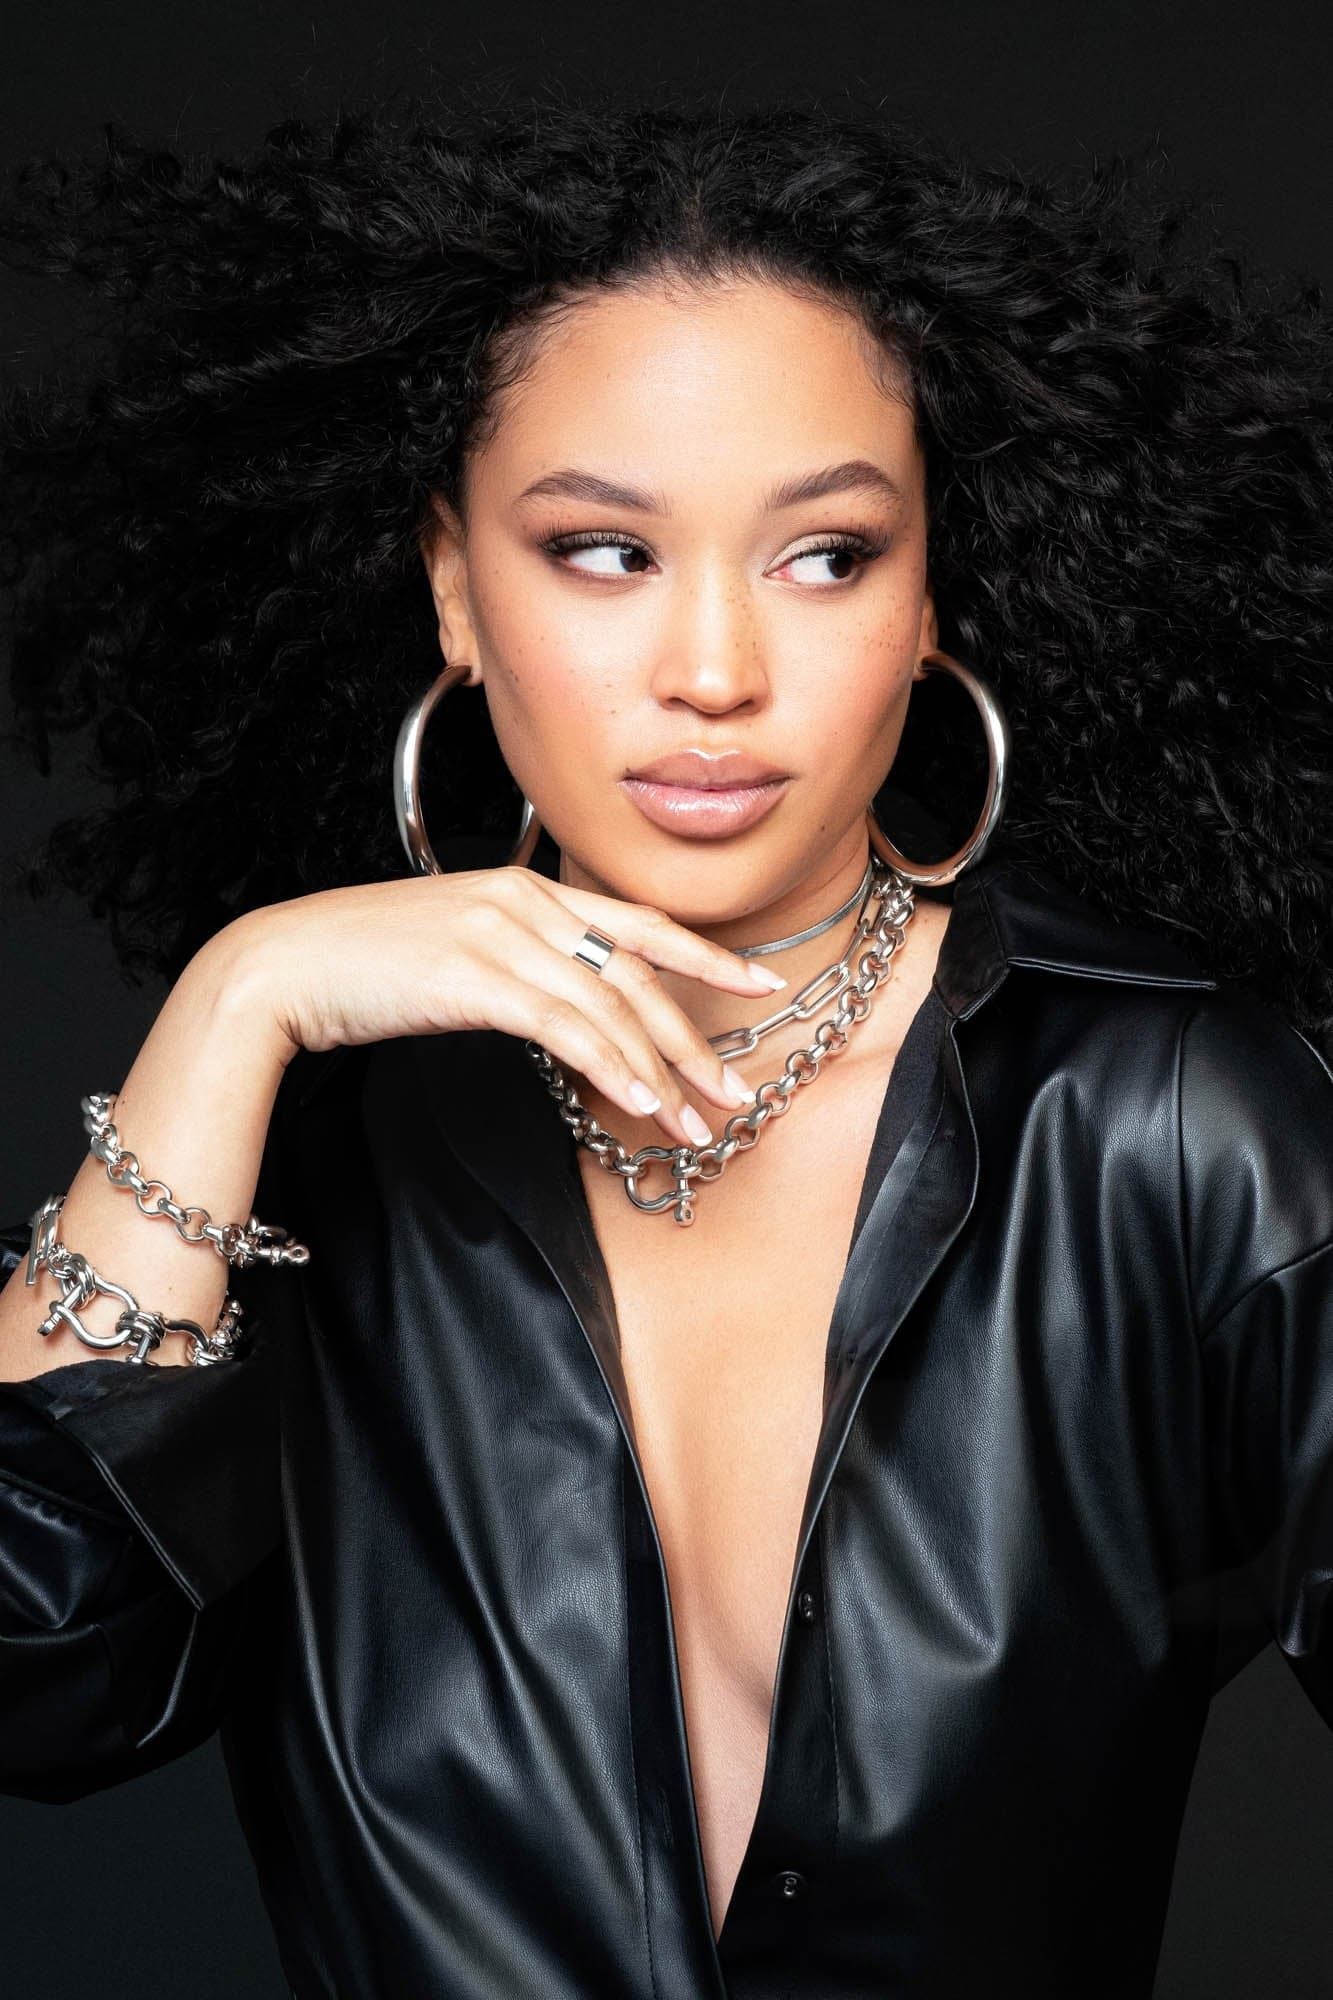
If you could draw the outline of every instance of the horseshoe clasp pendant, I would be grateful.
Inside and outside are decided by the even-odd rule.
[[[645,1212],[659,1212],[672,1207],[677,1225],[688,1226],[695,1221],[693,1192],[690,1183],[701,1172],[701,1163],[694,1149],[686,1146],[672,1147],[648,1146],[635,1153],[624,1172],[625,1191],[634,1205]],[[659,1162],[668,1163],[673,1186],[655,1198],[639,1194],[638,1183],[647,1163]]]

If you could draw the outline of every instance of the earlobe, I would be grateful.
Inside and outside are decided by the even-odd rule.
[[[939,644],[937,618],[933,598],[927,594],[919,635],[919,653],[918,662],[913,672],[913,680],[926,679],[928,671],[923,664],[925,654],[938,650]]]
[[[459,685],[474,687],[482,685],[483,676],[479,665],[474,658],[475,642],[471,636],[452,638],[449,624],[443,618],[436,629],[441,656],[447,665],[466,663],[466,677]]]

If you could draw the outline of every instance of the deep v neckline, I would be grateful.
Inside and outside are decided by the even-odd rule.
[[[959,1002],[977,998],[961,981],[982,953],[991,982],[1002,973],[978,885],[964,879],[964,897],[953,901],[930,987],[905,1031],[879,1106],[848,1251],[827,1334],[827,1396],[806,1494],[773,1689],[770,1738],[755,1822],[720,1932],[712,1929],[665,1560],[633,1428],[609,1274],[595,1233],[572,1136],[519,1041],[494,1030],[464,1031],[409,1046],[443,1139],[545,1263],[595,1361],[622,1440],[627,1605],[631,1631],[660,1634],[641,1658],[627,1661],[632,1711],[655,1725],[634,1739],[647,1895],[668,1899],[687,1892],[707,1929],[710,1957],[719,1977],[740,1885],[762,1861],[764,1829],[772,1814],[800,1808],[779,1792],[791,1772],[773,1762],[773,1733],[782,1731],[795,1591],[820,1584],[818,1523],[856,1414],[882,1355],[967,1221],[978,1191],[976,1135],[957,1046]],[[687,1855],[694,1884],[686,1891],[677,1871]]]
[[[667,1551],[692,1540],[688,1507],[668,1484],[657,1490],[666,1463],[675,1461],[676,1450],[668,1444],[666,1461],[659,1456],[663,1435],[643,1408],[636,1419],[635,1402],[642,1392],[640,1337],[645,1323],[642,1293],[648,1277],[636,1281],[640,1295],[633,1307],[624,1296],[618,1309],[608,1258],[600,1239],[585,1176],[605,1171],[580,1159],[582,1149],[571,1139],[566,1155],[568,1199],[599,1294],[606,1299],[622,1424],[631,1443],[633,1466],[666,1584],[670,1671],[681,1709],[683,1785],[711,1923],[722,1908],[713,1941],[719,1948],[736,1888],[750,1856],[770,1772],[785,1639],[780,1639],[775,1660],[754,1666],[768,1686],[765,1750],[737,1767],[730,1787],[716,1770],[717,1724],[691,1705],[702,1697],[697,1684],[699,1633],[712,1625],[705,1598],[675,1596]],[[749,1583],[768,1606],[762,1617],[766,1629],[784,1634],[791,1622],[800,1551],[826,1456],[823,1446],[836,1417],[831,1389],[846,1376],[848,1358],[843,1355],[866,1282],[863,1257],[857,1257],[865,1223],[911,1129],[931,1103],[949,1013],[932,984],[909,1021],[886,1078],[862,1172],[849,1242],[822,1340],[817,1430],[808,1460],[798,1516],[793,1513],[795,1559],[786,1570],[781,1625],[775,1624],[777,1599],[757,1581],[764,1562],[756,1548]],[[731,1846],[719,1848],[718,1800],[734,1791],[735,1809],[749,1815],[748,1836],[730,1835]],[[736,1595],[718,1576],[711,1587],[715,1604],[735,1603]],[[793,1494],[780,1505],[774,1492],[763,1518],[785,1519]],[[672,1229],[676,1226],[666,1215],[638,1218],[646,1228]],[[612,1243],[614,1257],[626,1255],[623,1235]],[[680,1416],[666,1418],[668,1433]],[[750,1646],[738,1638],[743,1658]]]

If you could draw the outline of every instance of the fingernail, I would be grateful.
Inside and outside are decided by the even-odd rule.
[[[723,1084],[732,1101],[738,1104],[749,1104],[755,1100],[756,1092],[738,1073],[730,1069],[723,1069]]]
[[[753,980],[767,991],[776,991],[786,987],[788,981],[770,969],[750,961],[747,968]]]
[[[645,1113],[651,1113],[660,1108],[661,1100],[646,1083],[636,1079],[629,1085],[628,1094],[637,1109]]]
[[[681,1112],[681,1123],[691,1140],[698,1146],[709,1145],[712,1141],[713,1136],[709,1127],[697,1111],[692,1106],[684,1105]]]

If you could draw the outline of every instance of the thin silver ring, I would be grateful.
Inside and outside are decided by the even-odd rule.
[[[572,955],[599,975],[616,947],[617,941],[590,927],[584,933],[579,943],[574,949]]]

